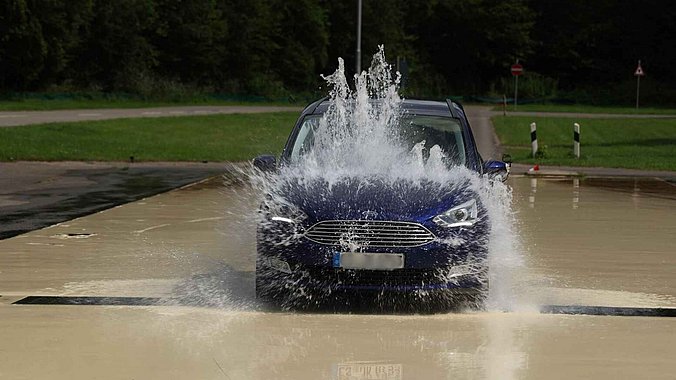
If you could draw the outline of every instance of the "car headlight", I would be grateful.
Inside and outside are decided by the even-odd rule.
[[[477,204],[475,199],[472,199],[464,203],[454,207],[443,213],[433,218],[433,221],[437,224],[443,227],[451,227],[472,226],[477,221],[478,211]]]
[[[271,201],[265,203],[262,208],[262,210],[265,214],[266,219],[272,222],[278,222],[294,224],[300,223],[306,219],[307,215],[296,206],[288,203],[280,203]]]

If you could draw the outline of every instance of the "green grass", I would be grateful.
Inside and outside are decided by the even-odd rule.
[[[640,108],[637,110],[632,107],[607,107],[583,105],[571,105],[549,104],[528,104],[524,105],[519,105],[516,110],[520,112],[554,112],[577,113],[597,113],[637,115],[653,114],[658,115],[676,115],[676,109],[670,108]],[[507,105],[508,112],[514,111],[514,105]],[[502,105],[493,108],[494,111],[503,111]]]
[[[28,126],[0,128],[0,161],[27,160],[43,160],[47,161],[70,160],[101,161],[128,161],[131,155],[137,161],[238,161],[251,159],[259,154],[280,152],[298,116],[297,112],[238,114],[158,118],[123,119],[89,122],[57,123]]]
[[[506,153],[511,154],[515,162],[571,166],[589,166],[659,170],[676,170],[676,119],[580,119],[576,121],[581,124],[581,159],[573,158],[573,121],[568,118],[551,118],[500,116],[492,118],[496,131]],[[537,122],[537,134],[539,147],[545,154],[544,158],[535,159],[531,157],[530,122]]]
[[[197,99],[185,101],[149,101],[137,99],[125,99],[121,98],[113,99],[35,99],[28,98],[17,100],[0,100],[0,111],[19,111],[42,110],[86,109],[132,108],[138,108],[172,106],[205,106],[209,105],[222,106],[242,105],[247,106],[298,106],[302,104],[294,104],[287,102],[258,102],[236,101],[213,99]]]

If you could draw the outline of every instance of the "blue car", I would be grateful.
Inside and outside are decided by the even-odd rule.
[[[375,177],[366,183],[357,178],[331,183],[321,180],[300,184],[290,181],[277,190],[285,201],[264,202],[261,208],[262,220],[258,229],[256,271],[256,297],[276,301],[309,299],[316,293],[328,294],[340,291],[384,294],[421,293],[442,293],[481,299],[487,288],[487,259],[490,224],[486,209],[476,192],[461,183],[450,189],[432,181],[414,185],[404,180],[389,182]],[[463,166],[473,172],[505,181],[509,166],[503,161],[482,161],[463,108],[458,102],[446,101],[403,100],[401,104],[403,111],[400,127],[411,146],[420,140],[428,148],[433,145],[439,145],[449,159],[448,166]],[[322,99],[309,105],[301,114],[278,162],[274,156],[259,156],[254,161],[254,166],[263,172],[274,174],[279,168],[302,159],[302,151],[312,144],[311,130],[330,107],[330,100]]]

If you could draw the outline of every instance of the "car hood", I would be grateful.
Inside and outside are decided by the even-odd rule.
[[[392,181],[376,178],[347,178],[334,183],[322,179],[286,181],[281,187],[279,195],[303,211],[308,217],[310,222],[325,220],[404,220],[422,223],[458,204],[464,202],[477,195],[469,189],[467,182],[447,183],[440,183],[428,180],[416,181],[400,180]]]

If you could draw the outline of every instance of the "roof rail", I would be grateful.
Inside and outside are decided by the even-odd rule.
[[[329,99],[329,96],[325,96],[317,100],[311,104],[307,107],[306,106],[306,110],[308,110],[310,114],[314,112],[319,105],[323,102]]]
[[[448,106],[452,116],[455,118],[460,118],[460,116],[458,114],[456,109],[455,108],[455,103],[450,99],[446,99],[446,102]]]

